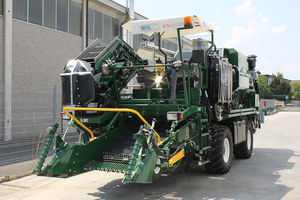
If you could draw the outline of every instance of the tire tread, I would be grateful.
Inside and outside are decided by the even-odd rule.
[[[230,130],[225,126],[217,126],[215,127],[210,129],[211,135],[211,144],[212,148],[209,154],[210,162],[207,164],[205,166],[208,172],[216,174],[224,174],[228,172],[230,170],[232,158],[232,138]],[[223,160],[223,142],[226,136],[226,134],[228,134],[227,136],[230,137],[231,153],[229,162],[226,165]]]

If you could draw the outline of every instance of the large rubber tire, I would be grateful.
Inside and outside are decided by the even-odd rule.
[[[211,147],[212,147],[210,153],[209,151],[209,156],[210,162],[204,166],[206,167],[206,168],[209,173],[220,174],[224,174],[230,171],[233,155],[233,146],[232,135],[229,128],[225,126],[218,126],[211,129],[210,128],[211,139],[210,143]]]
[[[234,154],[237,159],[249,159],[251,157],[253,150],[253,130],[250,124],[248,123],[246,127],[246,141],[241,143],[234,146]]]
[[[172,173],[175,174],[179,174],[184,173],[188,171],[191,163],[192,161],[192,155],[191,153],[187,153],[179,162],[178,166],[174,172]]]

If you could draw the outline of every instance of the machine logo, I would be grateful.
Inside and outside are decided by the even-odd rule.
[[[166,29],[170,27],[170,24],[163,24],[162,27]]]
[[[153,31],[154,32],[159,30],[160,28],[161,27],[157,24],[150,24],[146,25],[141,25],[141,27],[140,25],[141,31],[145,31],[145,32],[149,31]]]
[[[150,25],[144,25],[146,26],[141,26],[141,30],[144,31],[150,31],[151,29]]]

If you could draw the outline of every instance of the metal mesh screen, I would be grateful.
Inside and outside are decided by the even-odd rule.
[[[61,93],[55,85],[47,87],[30,86],[13,86],[12,91],[12,98],[11,102],[12,106],[12,133],[5,133],[5,127],[4,123],[5,117],[5,90],[3,85],[0,85],[0,164],[0,179],[17,176],[19,176],[25,173],[30,173],[34,168],[43,147],[46,137],[46,129],[52,125],[54,121],[59,122],[60,105]],[[69,128],[68,133],[65,138],[66,141],[73,142],[78,140],[78,135],[75,130]],[[53,143],[49,152],[49,156],[53,154]],[[11,134],[11,140],[6,134]],[[61,128],[59,127],[58,132],[61,133]],[[67,127],[66,123],[63,127]]]

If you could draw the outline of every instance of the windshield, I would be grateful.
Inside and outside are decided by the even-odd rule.
[[[186,60],[186,62],[189,61],[192,55],[192,50],[184,50],[182,53],[184,63]],[[180,56],[179,51],[177,51],[174,57],[174,61],[180,60]]]

